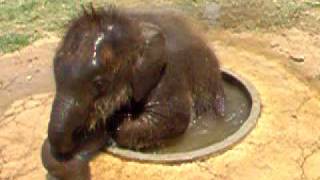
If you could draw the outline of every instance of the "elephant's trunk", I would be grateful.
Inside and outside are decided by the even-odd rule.
[[[85,103],[80,103],[80,101],[71,96],[61,95],[57,94],[55,98],[53,103],[49,126],[48,131],[48,138],[53,150],[59,154],[66,154],[71,153],[74,149],[76,145],[73,137],[76,130],[84,126],[88,116],[88,107],[83,104]]]

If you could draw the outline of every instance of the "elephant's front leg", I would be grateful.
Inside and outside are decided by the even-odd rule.
[[[164,139],[182,134],[187,128],[190,120],[191,112],[191,101],[186,94],[179,94],[171,96],[168,98],[154,98],[147,103],[144,108],[143,112],[135,118],[129,117],[125,118],[122,122],[118,127],[115,134],[115,140],[118,145],[129,148],[134,149],[140,149],[152,147],[157,145]]]

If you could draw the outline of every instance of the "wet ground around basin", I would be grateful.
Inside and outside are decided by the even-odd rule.
[[[313,82],[317,83],[316,78],[312,79],[312,84],[305,80],[303,72],[309,70],[308,77],[317,77],[317,68],[312,66],[312,59],[316,62],[317,53],[300,50],[305,55],[304,62],[293,62],[287,65],[290,58],[278,52],[280,47],[285,46],[285,42],[279,41],[276,50],[274,46],[266,48],[257,41],[243,41],[249,36],[238,34],[215,40],[213,45],[224,67],[228,68],[243,76],[254,84],[261,95],[262,103],[262,112],[256,128],[240,143],[229,150],[217,156],[212,156],[204,160],[180,164],[165,164],[143,163],[125,160],[103,152],[91,162],[91,172],[94,179],[148,179],[152,180],[163,179],[219,179],[223,180],[260,179],[267,179],[296,180],[305,179],[316,180],[320,179],[320,99],[317,87]],[[0,57],[1,66],[6,65],[0,74],[1,86],[0,91],[1,99],[0,110],[2,110],[0,121],[0,179],[44,179],[45,171],[40,164],[40,147],[46,135],[47,125],[51,108],[54,87],[51,71],[51,58],[58,41],[51,41],[46,43],[39,43],[17,53]],[[315,44],[313,48],[319,52],[319,48]],[[27,60],[33,56],[35,60]],[[309,43],[302,46],[307,47]]]

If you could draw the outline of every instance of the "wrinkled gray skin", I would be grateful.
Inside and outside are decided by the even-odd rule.
[[[224,108],[224,95],[218,61],[213,53],[202,39],[202,38],[195,34],[183,19],[176,15],[128,12],[119,13],[115,10],[101,11],[87,14],[75,20],[65,37],[63,42],[56,54],[54,61],[54,69],[56,84],[56,95],[53,103],[51,117],[48,129],[48,138],[42,148],[42,162],[52,178],[63,179],[90,179],[88,161],[92,155],[105,145],[110,137],[114,139],[119,146],[135,149],[140,149],[156,146],[164,139],[182,134],[186,129],[192,116],[197,116],[212,111],[222,116]],[[108,124],[112,124],[112,128],[105,129]]]

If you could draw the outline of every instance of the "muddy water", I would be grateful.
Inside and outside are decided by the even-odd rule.
[[[242,89],[235,85],[225,81],[224,85],[226,96],[226,108],[225,117],[221,118],[216,117],[214,114],[209,114],[199,118],[192,120],[187,130],[183,135],[173,139],[168,140],[159,148],[147,151],[146,153],[157,153],[161,154],[183,152],[191,151],[193,150],[202,148],[207,146],[221,141],[232,134],[238,130],[249,115],[251,103],[248,97]]]

